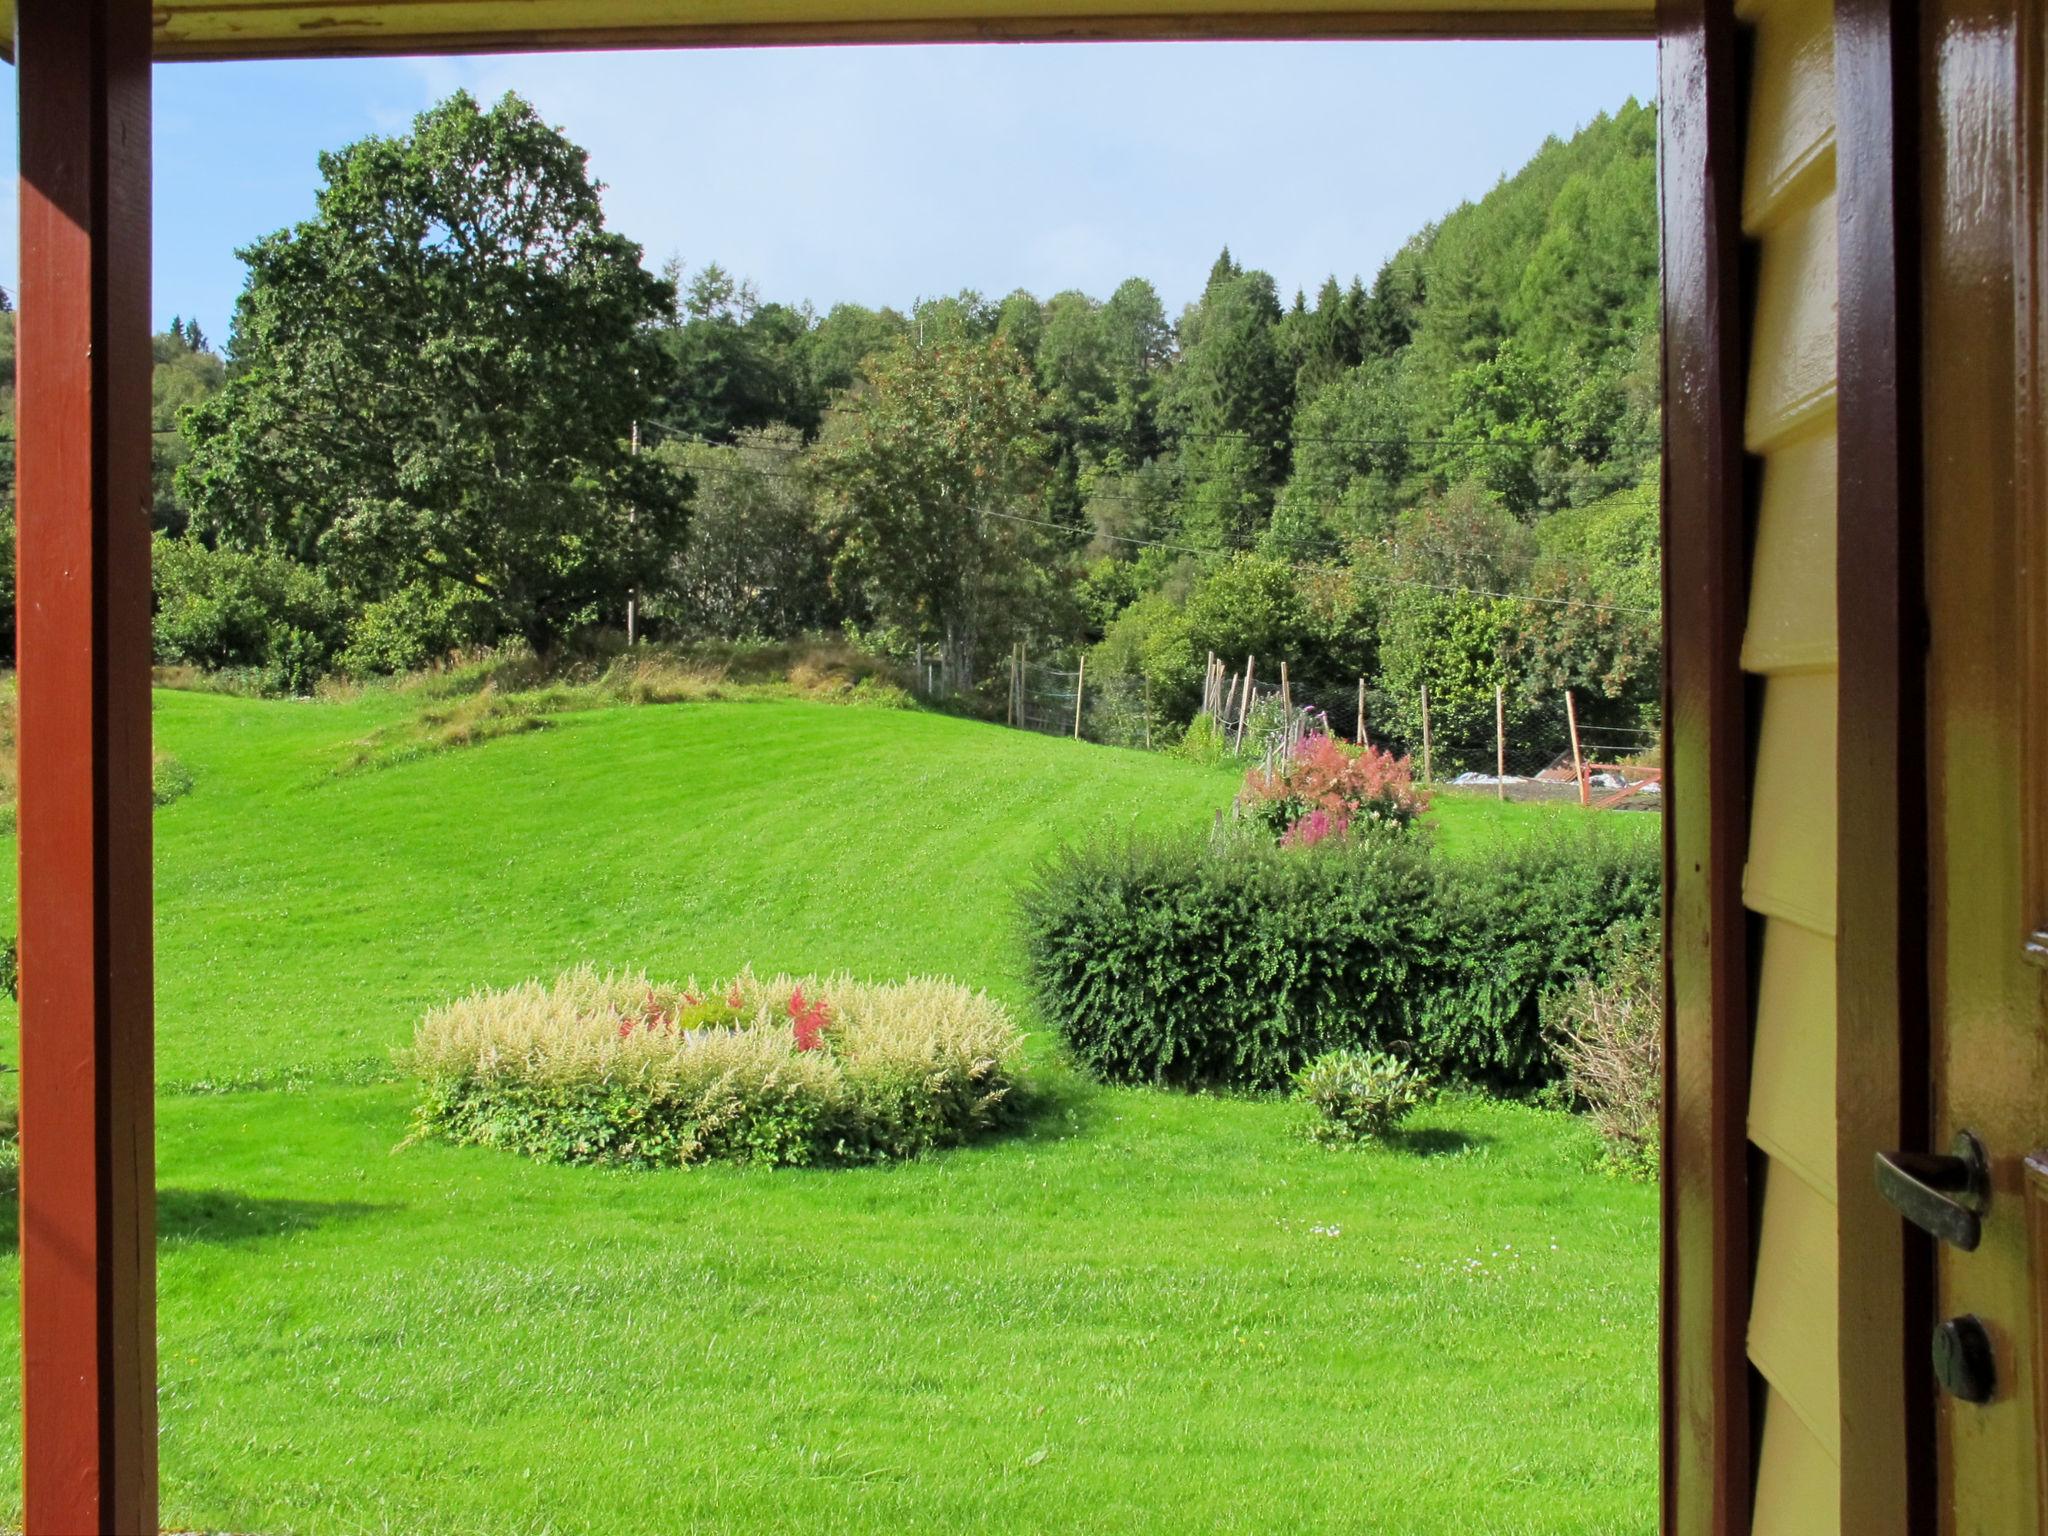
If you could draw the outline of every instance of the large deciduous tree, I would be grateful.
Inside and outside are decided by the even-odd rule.
[[[903,346],[870,364],[869,377],[828,424],[820,450],[820,471],[829,490],[828,520],[837,544],[836,575],[859,589],[878,618],[917,640],[942,642],[956,687],[972,685],[984,647],[1007,637],[1043,599],[1042,587],[1053,577],[1034,494],[1042,478],[1044,439],[1037,428],[1042,403],[1023,358],[998,336]]]
[[[462,92],[418,117],[408,135],[369,138],[323,157],[315,215],[242,251],[250,276],[237,308],[227,388],[186,416],[193,452],[177,483],[202,537],[277,551],[314,566],[359,603],[417,584],[471,589],[485,597],[499,622],[545,652],[571,626],[620,609],[630,588],[654,575],[682,532],[681,488],[670,471],[628,452],[630,428],[655,400],[665,364],[652,325],[674,312],[674,287],[643,269],[639,246],[608,229],[584,153],[513,95],[487,109]]]

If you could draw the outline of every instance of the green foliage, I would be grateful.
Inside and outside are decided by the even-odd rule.
[[[196,321],[188,325],[175,318],[169,331],[153,337],[152,402],[152,451],[153,525],[159,532],[184,533],[190,516],[175,489],[175,473],[190,457],[190,446],[178,430],[185,412],[217,393],[226,380],[223,361],[208,348]]]
[[[322,158],[315,216],[244,250],[250,280],[237,306],[233,361],[226,387],[182,416],[193,453],[175,482],[207,538],[277,553],[322,570],[359,604],[414,585],[467,587],[489,596],[493,621],[545,651],[571,626],[622,608],[629,587],[651,579],[682,530],[678,488],[666,470],[627,452],[625,425],[650,413],[666,366],[649,324],[672,313],[673,288],[641,269],[639,247],[607,229],[583,153],[514,95],[486,110],[461,92],[420,116],[406,136],[369,138]]]
[[[1107,1081],[1270,1088],[1287,1082],[1306,1060],[1323,1050],[1407,1043],[1417,1064],[1433,1073],[1518,1088],[1544,1082],[1557,1071],[1542,1039],[1538,1003],[1545,990],[1600,967],[1614,930],[1645,931],[1659,911],[1661,866],[1653,846],[1584,827],[1511,847],[1486,860],[1451,859],[1401,839],[1283,850],[1250,839],[1134,839],[1068,848],[1040,868],[1020,898],[1027,965],[1039,1009],[1090,1072]]]
[[[1584,975],[1544,996],[1542,1024],[1564,1069],[1564,1087],[1570,1098],[1586,1109],[1601,1137],[1607,1167],[1628,1177],[1654,1181],[1660,1166],[1663,1016],[1663,948],[1655,942],[1641,942],[1622,948],[1607,967],[1604,980]]]
[[[18,937],[11,934],[0,945],[0,992],[4,992],[9,999],[18,1001],[20,977]]]
[[[1389,1052],[1346,1048],[1323,1052],[1306,1063],[1293,1078],[1294,1093],[1315,1112],[1304,1129],[1310,1140],[1332,1144],[1352,1144],[1382,1139],[1430,1097],[1430,1084],[1402,1058]]]
[[[417,580],[365,606],[348,622],[345,644],[336,660],[341,671],[357,679],[418,671],[465,646],[482,641],[494,628],[486,599],[473,589],[441,587]]]
[[[845,614],[830,588],[830,554],[821,525],[816,486],[799,435],[789,426],[743,432],[732,445],[665,443],[656,451],[675,463],[695,487],[690,530],[665,579],[647,605],[650,616],[666,622],[666,632],[731,640],[782,637],[834,627]]]
[[[898,349],[872,364],[867,386],[853,394],[829,426],[820,450],[820,469],[831,489],[826,523],[836,542],[835,577],[846,593],[859,595],[883,621],[921,642],[941,641],[957,687],[979,679],[978,659],[1016,633],[1026,615],[1046,603],[1047,568],[1037,556],[1044,542],[1035,526],[1032,497],[1042,474],[1042,443],[1034,427],[1041,403],[1024,361],[1005,340],[941,340]]]
[[[1180,739],[1170,747],[1171,754],[1183,760],[1205,766],[1220,765],[1232,755],[1231,743],[1221,723],[1208,713],[1200,713],[1189,722]]]
[[[194,785],[194,777],[190,769],[175,754],[159,751],[152,755],[151,796],[153,805],[159,808],[175,802],[191,792]]]
[[[152,565],[155,606],[153,645],[158,662],[216,668],[253,669],[274,692],[306,693],[328,666],[343,634],[344,603],[318,572],[273,550],[206,546],[194,537],[158,534],[153,542]]]

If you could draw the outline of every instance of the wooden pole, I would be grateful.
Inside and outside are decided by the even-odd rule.
[[[20,171],[18,478],[19,941],[21,958],[19,1244],[22,1344],[22,1528],[29,1533],[158,1531],[157,1469],[150,650],[151,7],[129,0],[20,0],[15,9]]]
[[[1496,686],[1497,787],[1497,798],[1505,801],[1506,760],[1504,709],[1504,687]]]
[[[1251,706],[1254,680],[1254,657],[1248,656],[1245,670],[1244,683],[1240,699],[1238,725],[1236,740],[1237,750],[1242,750],[1246,727]]]
[[[1362,747],[1367,745],[1366,716],[1365,681],[1362,676],[1358,679],[1356,729],[1356,744]]]
[[[1078,670],[1073,733],[1073,739],[1079,742],[1085,684],[1085,671],[1086,657],[1084,652],[1081,657]]]
[[[1579,729],[1577,720],[1574,695],[1568,688],[1565,692],[1574,776],[1582,807],[1588,806],[1590,801],[1589,785],[1583,761]]]
[[[1425,684],[1420,690],[1423,751],[1423,781],[1426,787],[1433,783],[1432,746],[1430,713],[1427,689]]]
[[[629,588],[626,610],[626,636],[628,648],[633,648],[637,644],[639,599],[640,595],[638,585]],[[637,418],[631,423],[631,456],[639,457],[641,442],[640,423]],[[637,511],[629,509],[629,523],[637,526]]]

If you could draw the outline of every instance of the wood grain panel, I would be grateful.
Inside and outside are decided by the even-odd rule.
[[[1757,1253],[1756,1287],[1748,1333],[1748,1353],[1752,1362],[1836,1461],[1840,1455],[1840,1418],[1836,1302],[1839,1276],[1835,1208],[1805,1180],[1774,1164],[1765,1175]]]
[[[2020,210],[2020,248],[2016,268],[2021,393],[2017,450],[2021,508],[2017,573],[2023,617],[2024,798],[2022,946],[2031,962],[2048,966],[2048,24],[2037,7],[2023,18],[2019,55],[2024,111],[2019,140],[2019,186],[2028,190]]]
[[[1841,446],[1837,567],[1840,620],[1836,1098],[1838,1205],[1842,1519],[1857,1536],[1932,1536],[1932,1374],[1926,1332],[1932,1315],[1930,1247],[1879,1194],[1870,1171],[1878,1151],[1934,1145],[1928,1125],[1925,624],[1922,523],[1919,106],[1921,51],[1917,0],[1836,0],[1840,249],[1838,428]]]
[[[1832,935],[1836,927],[1836,801],[1837,739],[1836,678],[1829,672],[1775,676],[1765,682],[1743,900],[1751,911],[1801,924],[1816,933]]]
[[[1837,367],[1837,244],[1835,199],[1831,193],[1795,210],[1787,210],[1761,243],[1745,432],[1748,449],[1760,454],[1806,427],[1833,405]]]
[[[1780,445],[1764,462],[1743,666],[1752,673],[1833,670],[1838,657],[1836,547],[1837,442],[1832,412],[1822,411],[1808,431]]]
[[[1834,941],[1791,922],[1768,920],[1763,930],[1748,1128],[1751,1141],[1771,1154],[1777,1167],[1796,1173],[1830,1204],[1836,1200],[1836,994]]]
[[[1664,435],[1662,498],[1667,779],[1664,816],[1666,1011],[1661,1283],[1661,1528],[1666,1536],[1735,1536],[1748,1530],[1752,1488],[1751,1375],[1744,1351],[1750,1277],[1749,1151],[1745,1135],[1749,1035],[1749,921],[1741,906],[1740,876],[1748,824],[1750,701],[1739,663],[1748,570],[1746,478],[1741,439],[1746,324],[1739,214],[1743,66],[1732,8],[1723,0],[1667,0],[1659,7],[1660,149]]]
[[[1648,36],[1654,31],[1654,8],[1641,0],[1305,0],[1152,0],[857,0],[155,0],[157,59],[184,59],[819,42],[1065,39],[1153,37],[1531,36]],[[12,38],[12,0],[0,0],[0,38]]]
[[[1839,1504],[1837,1463],[1782,1397],[1770,1391],[1763,1405],[1754,1536],[1822,1536],[1840,1529]]]
[[[1835,136],[1832,0],[1765,0],[1741,8],[1746,19],[1753,17],[1757,33],[1743,192],[1743,217],[1746,233],[1759,235],[1795,204],[1810,203],[1832,185]]]

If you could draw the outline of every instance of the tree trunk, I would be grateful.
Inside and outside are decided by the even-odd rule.
[[[945,628],[945,670],[950,691],[957,693],[971,690],[974,682],[978,632],[970,620],[958,616],[948,619]]]

